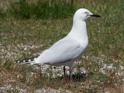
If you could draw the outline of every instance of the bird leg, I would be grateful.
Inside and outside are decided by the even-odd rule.
[[[70,65],[69,70],[69,80],[72,81],[73,80],[72,73],[72,67]]]
[[[66,76],[66,71],[65,73],[66,69],[64,65],[63,67],[64,77]]]

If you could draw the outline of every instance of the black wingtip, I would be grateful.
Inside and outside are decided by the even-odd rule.
[[[19,64],[21,62],[18,60],[16,60],[16,63]]]
[[[31,61],[34,61],[35,58],[37,58],[37,56],[34,57],[22,59],[20,60],[16,60],[16,63],[19,64],[30,64]]]
[[[18,64],[25,63],[28,61],[24,60],[16,60],[17,65]]]

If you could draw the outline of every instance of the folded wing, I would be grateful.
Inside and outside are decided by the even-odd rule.
[[[61,40],[56,43],[48,49],[42,52],[40,56],[35,60],[37,64],[38,63],[44,64],[48,63],[46,64],[51,64],[60,63],[72,60],[79,56],[83,51],[83,49],[80,45],[80,43],[79,43],[75,40],[67,38],[69,39],[67,39],[65,38]]]

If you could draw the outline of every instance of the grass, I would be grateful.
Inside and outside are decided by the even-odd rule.
[[[18,19],[28,19],[32,18],[37,19],[58,19],[67,17],[71,15],[72,15],[75,10],[75,6],[71,3],[70,2],[66,2],[66,0],[57,1],[55,0],[38,0],[34,3],[33,4],[30,0],[30,2],[26,0],[19,0],[14,3],[12,3],[10,4],[10,8],[8,8],[6,12],[3,13],[1,10],[1,17],[2,15],[13,16]]]
[[[98,70],[102,63],[113,63],[115,66],[124,65],[123,61],[124,59],[124,45],[123,43],[124,39],[123,35],[124,35],[123,27],[124,21],[123,22],[124,16],[123,17],[124,12],[124,5],[123,7],[124,1],[122,0],[105,0],[101,1],[95,0],[96,1],[90,0],[85,0],[83,1],[79,1],[75,2],[74,10],[79,7],[85,7],[94,12],[101,15],[103,17],[98,19],[91,18],[87,21],[89,40],[89,45],[85,53],[85,57],[81,59],[82,63],[81,66],[85,67],[89,71],[89,76],[84,81],[78,82],[74,82],[71,86],[62,81],[57,79],[52,80],[48,78],[40,77],[38,70],[34,70],[32,66],[22,65],[15,64],[15,60],[33,56],[47,48],[55,42],[66,35],[70,31],[72,23],[72,16],[74,9],[70,10],[69,7],[65,7],[60,5],[59,10],[56,10],[58,6],[54,6],[51,10],[48,10],[52,7],[45,6],[39,6],[40,3],[36,3],[36,6],[32,6],[32,4],[28,4],[31,9],[35,8],[40,9],[36,11],[24,8],[18,14],[20,15],[15,15],[17,11],[14,7],[14,16],[7,11],[8,14],[5,14],[1,8],[0,17],[0,55],[0,87],[7,83],[13,84],[13,82],[18,86],[20,86],[25,89],[27,85],[32,91],[36,88],[47,87],[58,88],[60,87],[74,91],[76,93],[82,92],[87,93],[103,93],[106,89],[110,88],[110,91],[117,84],[118,86],[115,91],[119,91],[119,93],[124,93],[120,91],[123,87],[123,83],[120,79],[120,77],[118,77],[114,74],[108,75],[104,75],[98,72]],[[42,7],[46,8],[47,7],[48,11],[43,16],[41,15],[44,10],[40,12],[39,11]],[[19,90],[7,90],[11,93]],[[81,88],[82,84],[87,87]],[[62,11],[64,8],[69,8],[66,10]],[[30,75],[34,72],[33,76]],[[112,75],[113,78],[109,78]],[[24,3],[24,5],[29,3]],[[46,2],[42,4],[47,4]],[[15,81],[10,81],[14,79]],[[51,14],[48,13],[51,11]],[[65,84],[65,86],[62,85]],[[34,16],[35,13],[35,18]]]

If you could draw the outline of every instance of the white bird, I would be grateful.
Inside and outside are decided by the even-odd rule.
[[[101,17],[98,15],[94,14],[87,9],[83,8],[81,8],[77,10],[74,15],[73,19],[73,23],[71,31],[68,34],[68,35],[58,41],[49,48],[43,51],[38,57],[33,60],[30,60],[26,62],[27,61],[18,61],[18,63],[27,64],[25,63],[35,64],[39,64],[44,65],[42,64],[58,65],[62,65],[66,66],[66,65],[71,67],[74,61],[79,58],[86,48],[87,48],[88,44],[88,39],[86,23],[86,19],[90,17],[90,16],[97,17]]]

